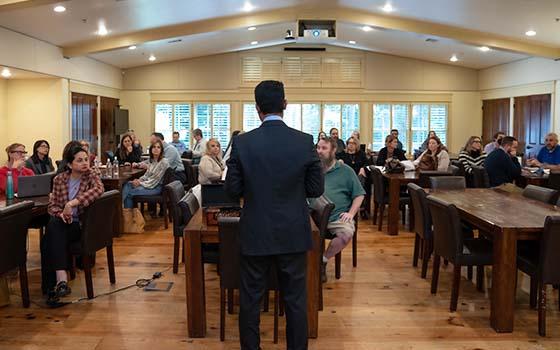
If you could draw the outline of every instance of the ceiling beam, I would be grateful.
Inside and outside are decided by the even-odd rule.
[[[535,56],[555,59],[560,58],[560,48],[533,41],[510,38],[494,34],[452,26],[400,17],[377,14],[339,6],[314,8],[298,6],[293,7],[233,16],[210,19],[144,30],[102,38],[98,38],[63,47],[63,53],[65,57],[70,57],[86,55],[92,53],[112,50],[153,41],[209,32],[214,32],[284,22],[293,22],[299,19],[330,19],[382,28],[437,36],[451,39],[470,45],[483,46]]]
[[[2,12],[14,10],[34,7],[59,3],[67,1],[68,0],[0,0],[0,12]]]

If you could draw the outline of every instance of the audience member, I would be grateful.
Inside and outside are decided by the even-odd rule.
[[[139,147],[140,150],[142,150],[142,146],[140,141],[135,134],[134,130],[132,129],[128,129],[127,131],[127,135],[128,134],[132,137],[133,143],[135,146]]]
[[[321,272],[323,281],[326,281],[326,265],[328,260],[332,258],[346,247],[353,237],[355,229],[355,225],[354,218],[359,211],[365,195],[365,191],[354,171],[348,166],[337,161],[335,156],[336,148],[336,141],[332,137],[319,141],[317,149],[325,174],[325,189],[324,194],[328,199],[334,203],[335,207],[329,218],[329,223],[327,227],[330,233],[336,236],[330,243],[324,254],[322,268]]]
[[[343,161],[347,165],[351,167],[357,175],[361,175],[366,177],[366,173],[364,167],[368,165],[367,163],[368,161],[364,152],[360,151],[359,146],[359,140],[351,136],[347,141],[346,151],[339,155],[339,159]]]
[[[142,149],[138,146],[134,144],[134,141],[131,134],[126,134],[122,136],[119,148],[116,155],[119,163],[126,165],[130,165],[141,162],[142,153]]]
[[[335,141],[337,145],[337,147],[336,154],[340,154],[344,152],[345,150],[345,145],[343,141],[339,138],[339,130],[336,128],[331,128],[329,133],[331,138],[333,138]]]
[[[168,160],[168,166],[174,170],[175,174],[175,178],[182,183],[186,183],[186,176],[183,164],[181,158],[181,156],[176,148],[164,142],[164,134],[157,132],[151,134],[150,140],[151,146],[154,146],[158,141],[162,143],[163,147],[163,156]],[[138,163],[133,163],[133,166],[137,166],[143,168],[149,168],[150,161],[146,162]]]
[[[212,138],[207,141],[206,146],[207,147],[206,154],[201,158],[199,166],[199,176],[198,178],[199,184],[209,184],[217,182],[221,180],[222,176],[225,166],[223,161],[222,161],[220,144],[218,140],[214,138]]]
[[[462,164],[466,174],[470,177],[472,173],[472,166],[479,166],[483,167],[487,154],[482,151],[482,142],[480,137],[476,136],[471,136],[468,140],[464,148],[460,153],[458,159],[461,164]]]
[[[8,172],[11,172],[13,181],[13,189],[14,193],[17,193],[18,183],[18,176],[30,176],[34,175],[33,170],[25,167],[25,157],[26,153],[24,144],[16,143],[10,145],[6,148],[6,152],[8,156],[8,160],[5,166],[0,168],[0,193],[6,193],[6,188],[7,176]]]
[[[390,133],[391,133],[392,137],[393,135],[397,140],[397,149],[402,150],[403,150],[403,146],[401,142],[398,137],[399,135],[399,131],[396,129],[392,129]]]
[[[360,143],[360,132],[357,130],[356,130],[352,132],[351,137],[353,137],[357,142],[359,146]]]
[[[66,166],[63,172],[56,176],[53,181],[53,189],[49,199],[48,212],[51,217],[46,229],[46,233],[41,242],[41,247],[43,268],[46,273],[56,273],[56,285],[47,285],[48,291],[48,302],[56,302],[59,298],[70,294],[71,290],[67,283],[68,279],[66,271],[69,267],[68,247],[70,243],[79,240],[81,234],[80,230],[79,215],[104,192],[104,187],[100,178],[97,173],[91,170],[88,153],[80,146],[73,146],[65,154],[65,162]]]
[[[72,148],[77,147],[82,147],[80,141],[73,140],[66,144],[63,150],[62,155],[62,159],[59,161],[57,161],[57,175],[61,173],[66,171],[68,168],[66,162],[66,156]]]
[[[488,174],[491,187],[499,186],[505,183],[511,183],[518,177],[521,175],[521,166],[517,158],[517,152],[518,142],[514,137],[506,136],[500,140],[500,147],[488,154],[485,161],[485,168]]]
[[[162,185],[166,171],[170,166],[168,159],[164,158],[164,145],[161,140],[157,139],[152,144],[149,150],[150,157],[147,163],[141,163],[143,164],[147,164],[147,171],[143,176],[137,179],[127,182],[123,187],[122,193],[124,208],[134,208],[133,197],[137,195],[159,195],[162,191]]]
[[[186,150],[188,149],[182,141],[180,141],[180,136],[179,132],[175,131],[172,135],[172,140],[171,145],[175,147],[181,156]]]
[[[376,165],[381,166],[385,166],[386,162],[394,158],[400,160],[398,161],[403,161],[407,159],[402,149],[397,149],[398,143],[398,139],[392,135],[387,135],[385,142],[386,147],[383,148],[379,151]]]
[[[484,146],[484,152],[487,154],[489,154],[494,150],[500,147],[500,141],[504,136],[505,138],[505,133],[500,131],[498,131],[498,132],[494,134],[493,141]]]
[[[79,141],[82,147],[88,154],[89,159],[90,163],[90,166],[93,166],[95,162],[96,156],[91,150],[90,152],[90,143],[86,140],[81,140]]]
[[[231,155],[232,145],[234,138],[243,133],[243,131],[238,130],[234,130],[232,134],[230,140],[226,149],[224,153],[223,161],[224,165],[230,157]]]
[[[201,129],[194,129],[192,133],[195,141],[195,144],[192,149],[193,153],[193,160],[196,164],[200,159],[205,153],[206,151],[206,141],[203,137],[203,133],[202,133]]]
[[[531,166],[535,166],[553,170],[557,170],[560,169],[560,147],[558,147],[558,135],[555,133],[548,133],[545,138],[545,147],[542,147],[539,152],[536,159],[529,159],[527,163]]]
[[[440,140],[437,136],[429,138],[428,145],[428,149],[421,154],[414,162],[414,165],[420,170],[429,170],[446,171],[449,169],[450,161],[449,154],[444,148]]]
[[[26,161],[25,166],[33,171],[36,175],[49,173],[54,171],[54,166],[52,160],[49,156],[50,147],[49,143],[45,140],[39,140],[34,143],[32,156]]]
[[[420,154],[427,150],[428,148],[428,143],[431,137],[437,137],[436,131],[430,130],[427,137],[426,138],[419,149],[418,150],[418,154]]]

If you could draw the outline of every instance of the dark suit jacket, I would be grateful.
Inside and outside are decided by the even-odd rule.
[[[493,187],[499,186],[505,183],[511,183],[518,177],[521,175],[521,166],[516,157],[512,157],[500,148],[497,149],[488,154],[485,161],[484,166],[488,174],[490,182],[490,186]]]
[[[267,121],[255,130],[235,137],[232,144],[231,156],[227,163],[228,168],[225,185],[226,191],[232,196],[245,198],[240,224],[241,251],[243,255],[262,256],[304,252],[312,248],[310,220],[307,198],[319,197],[324,192],[324,177],[321,165],[313,143],[312,136],[288,127],[281,121]]]

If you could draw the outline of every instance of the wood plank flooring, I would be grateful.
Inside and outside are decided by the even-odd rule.
[[[537,333],[537,312],[529,309],[526,289],[527,279],[520,276],[517,298],[515,329],[514,334],[496,334],[489,326],[489,294],[477,292],[474,284],[462,278],[458,311],[453,313],[448,312],[452,266],[442,269],[438,296],[431,296],[429,282],[420,278],[420,269],[411,267],[413,234],[405,232],[393,238],[380,232],[368,221],[361,221],[358,268],[352,269],[350,248],[343,255],[342,279],[334,280],[334,263],[328,263],[329,280],[324,289],[324,310],[320,314],[318,339],[310,341],[310,349],[332,350],[400,349],[560,349],[560,331],[557,293],[549,292],[548,338],[540,338]],[[204,339],[187,338],[184,267],[174,276],[171,271],[172,241],[171,228],[164,231],[162,219],[148,219],[147,232],[141,235],[126,235],[115,240],[116,286],[109,285],[104,251],[98,254],[94,277],[94,292],[99,294],[133,283],[140,278],[149,278],[156,271],[165,271],[162,281],[173,281],[174,285],[170,292],[146,292],[135,287],[115,294],[54,309],[46,308],[40,292],[38,233],[32,230],[29,239],[29,269],[32,306],[23,310],[19,296],[12,295],[12,305],[0,309],[0,349],[63,349],[94,350],[139,349],[159,350],[178,349],[239,349],[236,314],[226,317],[226,342],[219,342],[218,279],[213,266],[207,266],[208,337]],[[270,312],[262,316],[262,349],[284,349],[284,319],[280,320],[280,345],[272,344],[272,316]],[[80,272],[72,283],[73,293],[67,300],[71,301],[85,296],[84,275]],[[11,292],[19,294],[19,282],[13,277],[9,279]],[[485,283],[489,283],[490,270],[486,270]]]

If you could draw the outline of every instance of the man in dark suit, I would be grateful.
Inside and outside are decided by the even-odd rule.
[[[484,166],[488,174],[491,187],[499,186],[505,183],[511,183],[518,177],[521,175],[521,166],[517,158],[517,153],[518,141],[513,137],[507,136],[501,139],[500,146],[487,155]]]
[[[284,298],[287,323],[286,327],[287,349],[307,349],[306,251],[312,247],[309,211],[306,198],[320,197],[324,190],[324,177],[320,161],[314,147],[312,136],[290,128],[281,120],[287,104],[282,83],[275,81],[263,81],[255,89],[256,108],[263,125],[252,131],[238,136],[233,140],[231,156],[227,163],[226,190],[232,196],[245,198],[240,224],[241,260],[240,307],[239,325],[241,350],[258,350],[259,346],[260,303],[264,293],[270,268],[276,268],[281,292]]]

